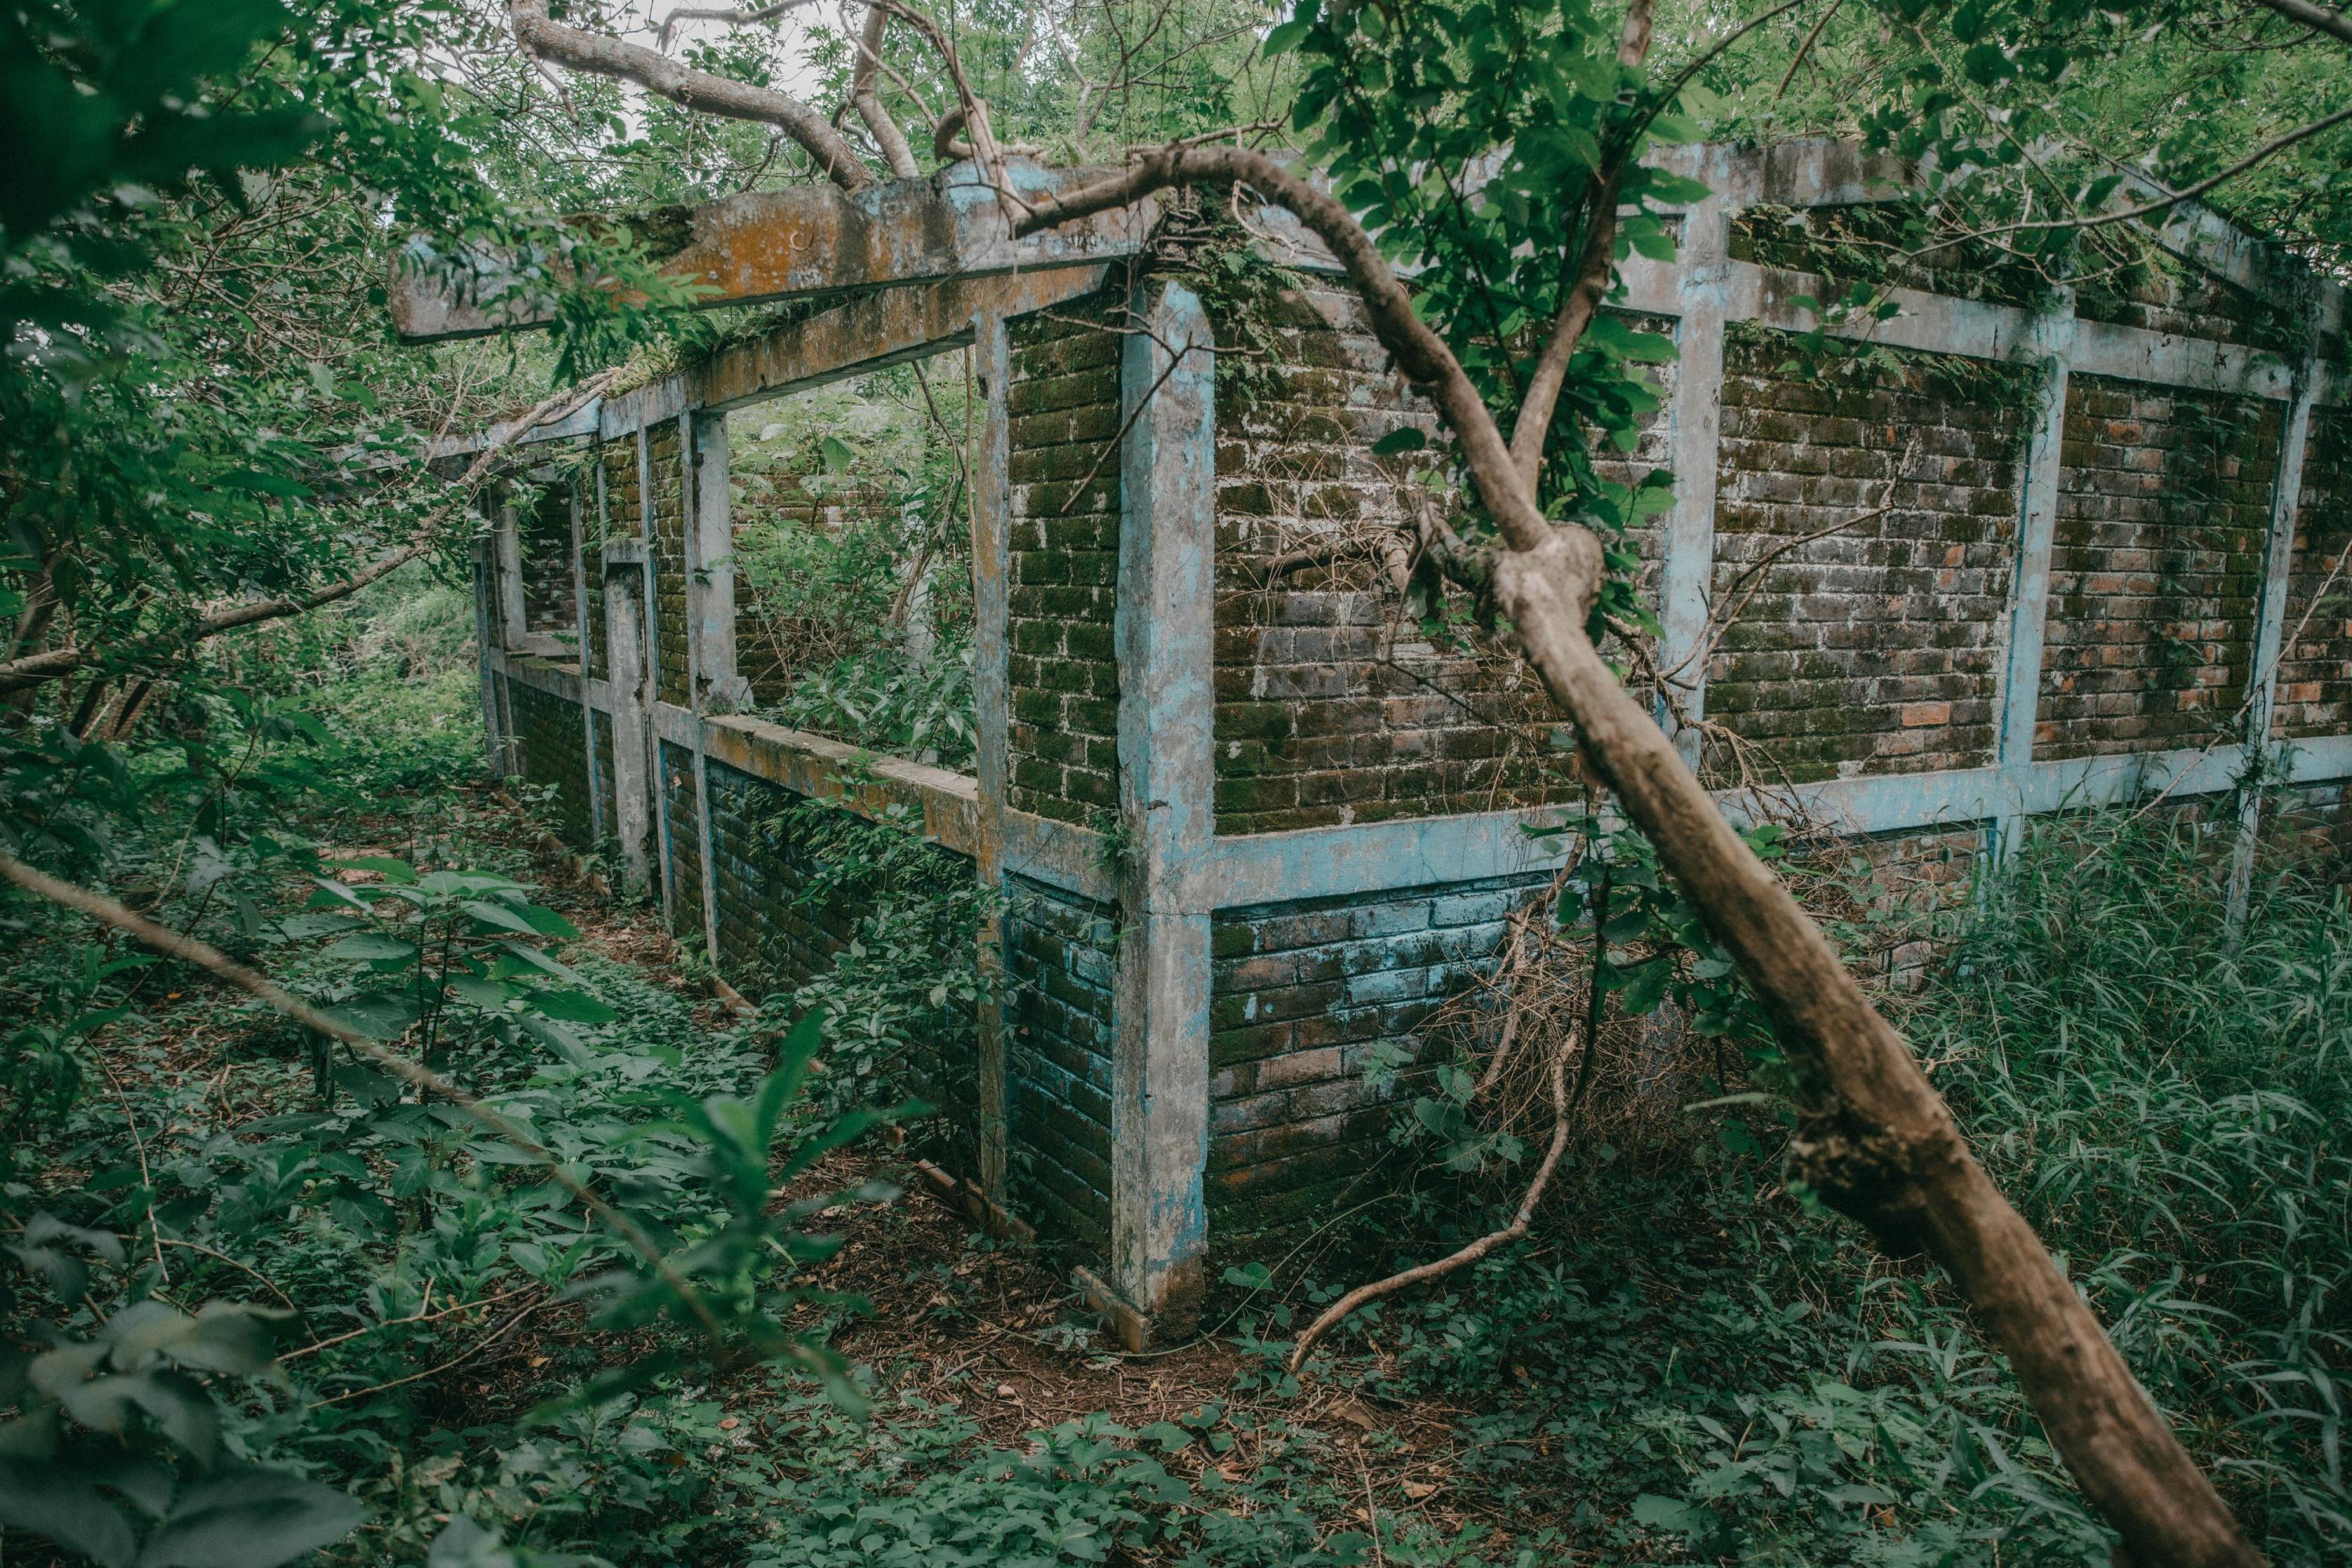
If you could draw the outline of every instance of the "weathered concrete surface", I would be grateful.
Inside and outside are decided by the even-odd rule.
[[[828,184],[746,194],[672,215],[683,240],[661,267],[665,276],[703,284],[702,307],[737,306],[821,296],[855,289],[1085,265],[1133,253],[1157,216],[1150,202],[1017,240],[1009,237],[1004,216],[971,165],[958,163],[926,180],[887,182],[852,195]],[[551,296],[519,277],[504,258],[484,254],[470,258],[470,279],[459,285],[444,277],[440,260],[419,240],[395,263],[389,293],[395,330],[405,342],[429,342],[546,325],[551,319]],[[1111,171],[1052,169],[1017,159],[1008,168],[1015,190],[1027,195],[1054,194],[1090,183]]]

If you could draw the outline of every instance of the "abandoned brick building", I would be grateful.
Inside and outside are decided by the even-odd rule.
[[[499,765],[550,786],[577,842],[614,841],[722,977],[764,991],[823,970],[855,910],[793,898],[810,868],[760,823],[778,801],[812,795],[915,822],[945,864],[1005,895],[984,942],[1001,984],[929,1066],[947,1130],[937,1152],[978,1207],[1068,1243],[1088,1287],[1133,1338],[1197,1291],[1207,1255],[1328,1208],[1385,1141],[1388,1116],[1360,1070],[1375,1047],[1414,1049],[1429,1010],[1494,949],[1507,912],[1559,852],[1524,829],[1559,809],[1559,772],[1541,767],[1542,694],[1509,658],[1445,651],[1398,623],[1376,541],[1402,512],[1395,469],[1370,447],[1404,422],[1429,426],[1313,248],[1268,221],[1259,243],[1297,271],[1238,395],[1217,364],[1241,346],[1179,267],[1150,263],[1149,211],[1013,243],[975,184],[946,174],[856,195],[809,187],[700,208],[673,268],[704,277],[725,301],[811,300],[791,321],[529,433],[509,456],[518,473],[569,453],[565,479],[526,506],[493,503],[478,564],[484,715]],[[1877,345],[1833,377],[1792,369],[1791,334],[1815,330],[1824,229],[1902,195],[1848,147],[1681,148],[1713,195],[1683,215],[1677,261],[1628,260],[1614,307],[1674,336],[1660,412],[1631,462],[1674,471],[1674,502],[1636,532],[1663,630],[1658,666],[1691,665],[1680,710],[1761,745],[1788,773],[1801,808],[1887,862],[1958,877],[2027,816],[2167,790],[2239,821],[2242,862],[2263,820],[2329,834],[2352,778],[2352,612],[2337,573],[2352,533],[2352,434],[2341,292],[2190,205],[2152,237],[2178,264],[2138,283],[2004,293],[1998,277],[1948,268],[1889,293],[1899,313],[1827,330]],[[970,775],[856,749],[757,718],[731,560],[729,412],[950,350],[970,355],[974,762]],[[530,307],[408,282],[395,296],[403,332],[418,341],[485,331]]]

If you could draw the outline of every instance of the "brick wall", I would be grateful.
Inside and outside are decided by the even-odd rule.
[[[609,717],[596,712],[590,720],[593,727],[593,748],[597,794],[595,798],[603,803],[604,827],[607,835],[615,835],[614,805],[617,794],[615,778],[614,739]]]
[[[1074,823],[1116,805],[1118,683],[1114,642],[1119,509],[1120,334],[1097,325],[1117,314],[1108,295],[1013,322],[1007,403],[1011,426],[1008,610],[1010,715],[1008,730],[1009,805]]]
[[[2352,727],[2352,564],[2346,556],[2352,544],[2352,409],[2317,408],[2313,411],[2302,478],[2273,718],[2274,736],[2299,737],[2342,733]]]
[[[688,599],[685,546],[685,494],[679,424],[675,420],[664,420],[648,428],[650,537],[655,564],[654,643],[657,698],[681,707],[691,706]]]
[[[1216,818],[1219,833],[1250,833],[1538,804],[1548,795],[1541,766],[1555,736],[1551,709],[1538,684],[1517,658],[1483,641],[1466,648],[1434,643],[1402,617],[1380,548],[1410,524],[1402,460],[1373,456],[1371,445],[1403,424],[1433,431],[1434,417],[1391,369],[1352,296],[1311,287],[1283,297],[1270,328],[1273,361],[1220,381],[1217,401],[1217,537],[1215,635]],[[1278,573],[1275,563],[1294,552],[1338,549],[1329,561]]]
[[[2035,755],[2054,758],[2201,744],[2216,737],[2247,689],[2279,436],[2280,405],[2089,376],[2070,378]]]
[[[1363,1074],[1376,1052],[1387,1050],[1423,1064],[1429,1046],[1421,1033],[1433,1013],[1486,967],[1502,939],[1507,913],[1549,879],[1537,875],[1381,894],[1220,910],[1213,924],[1212,1108],[1206,1193],[1213,1245],[1223,1246],[1332,1213],[1342,1194],[1363,1184],[1385,1152],[1394,1101],[1413,1095],[1424,1068],[1408,1066],[1385,1099],[1366,1087]]]
[[[1712,606],[1748,595],[1709,661],[1706,715],[1759,747],[1795,780],[1952,768],[1989,761],[2020,498],[2026,388],[2021,379],[1909,355],[1890,365],[1829,363],[1818,378],[1780,374],[1795,348],[1780,333],[1735,332],[1726,345]],[[1850,521],[1853,527],[1798,542]]]
[[[690,948],[699,948],[704,941],[702,864],[693,752],[667,742],[658,742],[662,804],[670,844],[670,906],[672,932]]]
[[[586,744],[581,707],[511,679],[507,685],[521,773],[527,782],[556,785],[555,809],[564,839],[577,847],[590,847],[593,837],[585,755]]]
[[[1015,1211],[1099,1258],[1108,1253],[1109,1231],[1112,975],[1117,935],[1111,910],[1019,877],[1008,878],[1005,912],[1007,1112],[1011,1195]]]
[[[784,788],[713,760],[706,763],[721,974],[744,994],[759,997],[793,990],[831,971],[875,906],[873,889],[855,884],[812,890],[824,859],[824,848],[782,815],[800,798]],[[915,1131],[921,1148],[963,1173],[976,1173],[977,1080],[976,1026],[951,1006],[918,1024],[918,1049],[905,1064],[914,1090],[942,1113]],[[942,874],[971,876],[970,864],[950,851],[935,848]],[[691,822],[691,793],[681,820]]]

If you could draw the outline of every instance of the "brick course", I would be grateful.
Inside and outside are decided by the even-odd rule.
[[[657,697],[682,708],[691,703],[685,542],[684,487],[679,425],[674,420],[663,420],[647,431],[650,478],[650,537],[654,563],[654,644]]]
[[[1106,327],[1119,312],[1107,295],[1016,321],[1010,328],[1008,581],[1008,803],[1018,809],[1080,824],[1117,804],[1118,675],[1114,640],[1120,506],[1121,334]]]
[[[555,807],[563,837],[576,848],[589,848],[593,837],[587,784],[584,734],[580,706],[510,679],[507,685],[521,773],[527,782],[556,785]]]
[[[1780,374],[1794,348],[1783,335],[1741,332],[1727,342],[1711,605],[1727,606],[1735,593],[1748,594],[1709,661],[1705,710],[1799,780],[1970,766],[1990,759],[2019,504],[2024,417],[2021,387],[1976,373],[1961,381],[1929,356],[1906,356],[1891,366],[1833,365],[1818,379]],[[1884,506],[1885,512],[1809,542],[1798,542]]]
[[[1415,1094],[1433,1061],[1423,1029],[1431,1015],[1491,963],[1509,911],[1549,879],[1540,874],[1384,893],[1370,898],[1321,900],[1217,911],[1213,926],[1211,1128],[1206,1192],[1213,1243],[1223,1247],[1328,1215],[1341,1194],[1364,1183],[1384,1154],[1395,1104]],[[1384,1095],[1366,1086],[1365,1068],[1382,1052],[1400,1053],[1407,1062]]]
[[[2203,744],[2221,732],[2247,690],[2280,429],[2280,405],[2085,375],[2070,378],[2035,755],[2057,758]]]
[[[661,803],[665,813],[671,851],[670,900],[672,933],[690,947],[698,947],[704,941],[702,868],[693,752],[665,742],[659,743],[661,772]]]
[[[1272,359],[1232,384],[1221,377],[1217,402],[1216,817],[1220,833],[1251,833],[1538,804],[1557,789],[1542,768],[1559,731],[1540,684],[1513,653],[1482,639],[1465,648],[1438,644],[1403,620],[1379,548],[1410,524],[1404,460],[1374,456],[1371,445],[1401,426],[1435,431],[1435,416],[1392,370],[1351,295],[1308,287],[1284,296],[1271,328]],[[1276,574],[1269,564],[1284,552],[1345,544],[1331,562]],[[1639,477],[1659,455],[1654,440],[1631,459],[1604,463],[1604,477],[1622,483]]]
[[[1107,1256],[1109,1243],[1112,986],[1117,936],[1112,910],[1017,876],[1009,878],[1003,922],[1007,981],[1007,1110],[1011,1194],[1015,1210],[1099,1258]]]

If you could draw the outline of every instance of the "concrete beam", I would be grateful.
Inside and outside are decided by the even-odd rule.
[[[1019,240],[1011,239],[1003,212],[971,164],[952,165],[929,179],[887,182],[853,195],[824,184],[749,193],[708,205],[656,214],[656,223],[676,235],[676,247],[661,263],[663,275],[703,286],[702,307],[752,305],[870,288],[1090,264],[1136,252],[1157,216],[1149,201]],[[407,342],[430,342],[545,326],[552,320],[553,296],[545,285],[516,270],[509,259],[485,253],[446,259],[418,239],[396,259],[389,286],[394,330]],[[1033,195],[1061,193],[1094,182],[1113,170],[1053,168],[1016,159],[1007,168],[1015,191]]]
[[[1006,863],[1006,798],[1009,775],[1010,347],[1004,317],[982,311],[971,320],[976,376],[986,411],[972,471],[971,544],[973,584],[972,695],[979,820],[974,868],[983,887],[1002,888]],[[976,1021],[979,1187],[985,1201],[1001,1208],[1008,1202],[1008,1061],[1003,984],[1006,969],[1003,921],[993,903],[978,938],[978,964],[987,987]]]

